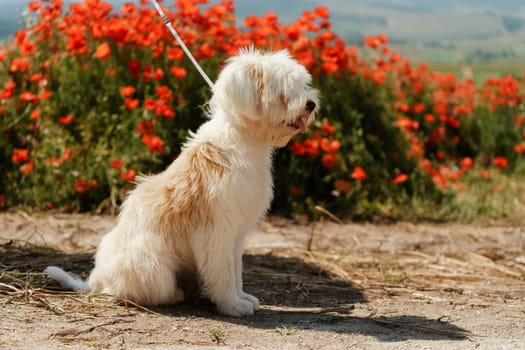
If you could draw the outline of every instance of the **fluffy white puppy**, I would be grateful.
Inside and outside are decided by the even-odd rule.
[[[67,288],[81,289],[95,293],[104,293],[145,305],[174,304],[184,299],[184,293],[180,287],[180,278],[189,271],[197,274],[203,293],[217,305],[219,312],[233,316],[252,315],[259,307],[258,298],[243,292],[242,273],[243,244],[246,233],[253,229],[268,209],[272,198],[272,178],[271,163],[273,148],[285,146],[292,137],[306,128],[313,120],[318,104],[318,92],[310,86],[311,77],[307,70],[286,52],[263,53],[253,49],[246,49],[228,60],[213,88],[213,95],[208,105],[209,120],[186,142],[179,157],[162,173],[140,179],[137,186],[123,203],[116,227],[102,239],[95,257],[95,264],[86,285],[66,274],[60,268],[50,267],[45,272]]]

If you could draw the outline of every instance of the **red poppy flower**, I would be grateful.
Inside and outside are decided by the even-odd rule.
[[[175,110],[169,107],[165,107],[162,113],[163,116],[167,119],[172,119],[174,118],[176,114]]]
[[[132,169],[130,169],[126,172],[122,172],[120,175],[121,179],[125,181],[131,182],[135,179],[136,173],[136,171]]]
[[[32,53],[36,50],[36,46],[35,44],[31,42],[26,40],[27,41],[24,41],[20,47],[20,55],[22,56],[26,56]]]
[[[87,181],[82,179],[80,179],[75,182],[74,188],[76,192],[83,193],[87,191],[89,189]]]
[[[326,19],[329,18],[329,9],[325,6],[317,6],[314,10],[315,13],[322,18]]]
[[[135,92],[135,88],[132,86],[125,86],[121,88],[120,89],[120,93],[122,97],[128,97],[134,94]]]
[[[118,169],[119,169],[123,166],[123,162],[117,159],[113,159],[111,162],[111,168]]]
[[[174,66],[170,68],[170,74],[179,79],[180,79],[184,78],[187,74],[186,70],[185,69],[181,67]]]
[[[30,12],[35,12],[39,10],[41,6],[41,3],[38,1],[30,1],[28,4],[28,8]]]
[[[396,175],[392,181],[395,184],[400,184],[408,180],[408,175],[402,173],[397,175]]]
[[[131,3],[126,3],[121,6],[121,13],[125,16],[134,16],[136,12],[136,8],[135,4]]]
[[[386,35],[380,34],[376,36],[376,38],[379,42],[381,44],[386,44],[389,42],[389,38]]]
[[[42,78],[42,74],[40,73],[35,73],[31,75],[28,79],[29,81],[33,82],[37,82],[41,80]]]
[[[409,111],[410,109],[410,108],[409,104],[402,102],[404,103],[399,103],[398,102],[397,107],[400,111],[405,113]]]
[[[515,115],[513,118],[515,123],[515,127],[518,128],[520,128],[523,123],[524,125],[525,121],[525,116],[523,115]]]
[[[215,51],[209,43],[204,43],[204,44],[200,46],[197,50],[195,54],[195,56],[201,59],[204,58],[208,58],[213,56],[214,54],[215,56]]]
[[[28,160],[29,158],[29,151],[26,149],[14,149],[12,153],[12,157],[11,159],[13,163],[22,162],[24,162]]]
[[[339,150],[341,145],[339,141],[337,140],[335,140],[331,141],[326,138],[322,138],[320,142],[320,146],[322,150],[326,152],[335,153]]]
[[[142,136],[141,141],[147,146],[148,150],[152,152],[155,151],[159,153],[163,153],[164,151],[163,145],[164,143],[161,138],[155,135],[150,135],[146,134]]]
[[[34,103],[38,101],[38,96],[29,91],[25,91],[20,94],[19,97],[20,100],[25,102]]]
[[[350,191],[350,184],[348,181],[340,179],[341,180],[337,180],[334,185],[334,189],[342,193],[346,193]]]
[[[424,119],[427,123],[433,123],[435,120],[435,118],[433,114],[425,114]]]
[[[182,58],[184,54],[184,52],[179,48],[168,48],[166,51],[167,58],[170,60],[175,60],[180,61]]]
[[[99,186],[98,182],[95,180],[88,181],[83,179],[80,179],[76,181],[74,187],[77,192],[81,193],[85,192],[90,189],[95,188]]]
[[[30,115],[30,119],[33,120],[37,120],[40,116],[41,112],[39,108],[37,108],[31,112]]]
[[[506,158],[502,156],[498,156],[500,157],[496,157],[493,161],[493,164],[498,167],[502,169],[506,168],[508,166],[508,162]]]
[[[160,80],[164,77],[164,73],[162,69],[161,68],[157,68],[153,73],[153,78],[158,81],[159,80]]]
[[[330,74],[335,72],[338,71],[339,67],[339,66],[337,63],[333,62],[325,62],[322,64],[322,68],[325,73]]]
[[[70,114],[63,116],[58,118],[58,122],[63,125],[65,125],[69,124],[75,120],[74,116]]]
[[[50,98],[52,96],[52,92],[48,90],[44,90],[39,93],[38,97],[40,100],[44,100]]]
[[[328,169],[332,168],[333,166],[337,164],[339,160],[337,156],[336,155],[332,153],[327,153],[329,154],[324,154],[321,160],[324,167]]]
[[[354,179],[360,181],[362,181],[366,179],[367,175],[364,169],[360,166],[356,166],[350,176]]]
[[[468,157],[465,157],[461,159],[460,163],[461,167],[463,170],[467,170],[471,169],[473,165],[473,161],[472,158]]]
[[[34,163],[32,162],[28,162],[26,163],[19,168],[21,174],[27,175],[33,172],[34,168]]]
[[[246,16],[244,22],[244,26],[248,28],[253,28],[259,25],[260,20],[258,17],[254,16]]]
[[[368,46],[371,48],[375,49],[380,45],[380,41],[376,38],[375,37],[365,36],[363,40],[363,44],[366,46]]]
[[[127,109],[132,110],[136,109],[137,108],[139,104],[139,100],[138,99],[126,98],[124,103]]]
[[[299,141],[294,141],[289,147],[290,151],[294,154],[298,156],[301,156],[305,154],[305,148],[302,143],[298,142]]]
[[[376,85],[381,85],[385,83],[387,79],[387,76],[385,71],[381,69],[378,69],[373,72],[372,79]]]
[[[102,60],[106,60],[110,55],[111,54],[111,50],[109,44],[106,42],[104,42],[98,46],[95,53],[95,57],[96,57]]]
[[[67,148],[64,148],[61,158],[64,160],[69,160],[71,157],[71,149],[66,147]]]
[[[31,64],[29,60],[25,57],[17,57],[12,60],[12,61],[8,69],[12,72],[19,72],[24,73],[30,70],[31,68]]]
[[[315,156],[319,154],[319,142],[316,140],[310,139],[306,139],[303,144],[305,149],[305,152],[306,154],[311,156]]]
[[[394,123],[396,126],[402,129],[407,130],[418,130],[419,128],[419,123],[405,116],[400,116]]]
[[[425,109],[425,105],[422,103],[415,103],[417,104],[413,105],[412,109],[414,113],[422,113]]]
[[[521,153],[525,152],[525,143],[520,143],[522,144],[516,144],[514,147],[514,151],[517,153]]]
[[[153,120],[149,121],[140,121],[137,127],[137,133],[142,134],[146,134],[150,135],[155,133],[155,128],[156,120]]]
[[[329,135],[333,135],[335,132],[335,128],[333,125],[332,126],[328,120],[325,120],[321,127],[324,132]]]
[[[130,73],[131,76],[136,79],[139,75],[141,70],[141,65],[139,61],[135,60],[130,60],[129,64],[128,65],[128,69]]]

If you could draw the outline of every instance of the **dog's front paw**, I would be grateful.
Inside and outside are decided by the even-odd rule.
[[[236,297],[232,301],[222,304],[217,304],[218,309],[220,313],[231,316],[238,317],[253,315],[256,309],[255,310],[254,304],[250,301]]]
[[[248,301],[252,303],[255,311],[259,310],[260,308],[260,304],[258,298],[250,294],[241,291],[239,295],[241,299],[247,300]]]

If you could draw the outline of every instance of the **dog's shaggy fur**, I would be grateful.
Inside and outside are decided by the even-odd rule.
[[[285,146],[292,137],[307,127],[313,119],[318,105],[317,91],[310,87],[311,77],[304,67],[290,57],[286,51],[264,53],[247,48],[228,60],[213,88],[213,95],[208,105],[209,119],[185,144],[179,157],[161,174],[140,178],[137,186],[123,203],[116,227],[102,239],[95,257],[95,266],[84,289],[96,293],[105,293],[146,305],[173,304],[184,299],[184,293],[180,286],[180,277],[190,270],[196,272],[203,293],[215,303],[221,313],[233,316],[252,315],[260,306],[257,298],[244,292],[242,282],[242,254],[245,234],[252,230],[268,209],[272,198],[271,158],[273,148]],[[57,275],[55,267],[46,270],[50,276],[65,284],[67,278]],[[74,283],[70,283],[69,288],[76,288]]]

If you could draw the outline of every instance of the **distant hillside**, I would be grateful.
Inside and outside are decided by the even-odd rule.
[[[334,0],[324,1],[332,10],[334,21],[334,26],[345,35],[384,33],[396,41],[402,42],[415,43],[444,40],[450,41],[459,40],[482,40],[511,35],[521,32],[525,33],[525,2],[518,0],[511,0],[495,2],[486,0],[482,1],[467,0],[455,1],[451,0],[439,1],[382,0],[362,1],[357,0],[346,2]]]

